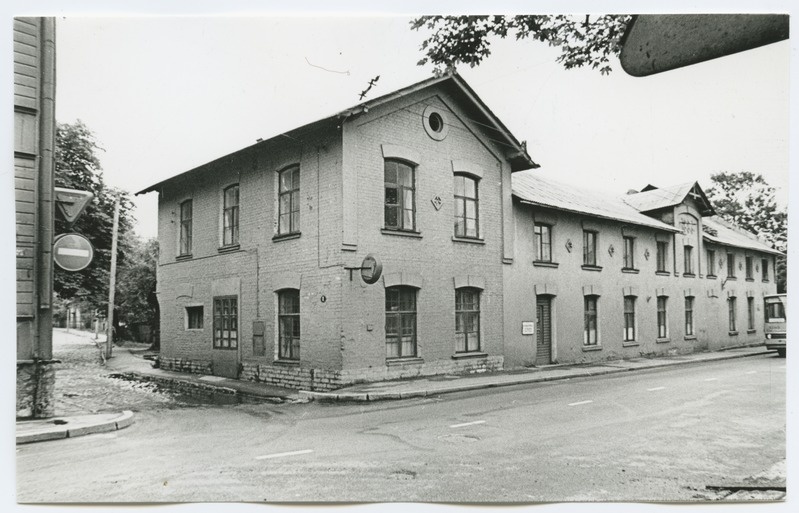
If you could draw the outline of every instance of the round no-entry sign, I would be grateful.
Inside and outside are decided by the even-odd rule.
[[[84,269],[92,262],[94,250],[90,242],[87,238],[79,234],[72,233],[60,235],[54,242],[53,249],[53,257],[56,264],[63,269],[69,271],[79,271]]]

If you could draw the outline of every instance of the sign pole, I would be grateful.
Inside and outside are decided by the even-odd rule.
[[[112,356],[113,330],[114,307],[115,295],[115,280],[117,257],[117,243],[119,216],[120,202],[118,197],[115,202],[113,222],[111,257],[110,279],[109,288],[109,296],[107,320],[107,336],[105,358],[108,359]]]

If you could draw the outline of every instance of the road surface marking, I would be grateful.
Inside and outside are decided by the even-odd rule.
[[[756,371],[749,371],[744,374],[754,374],[758,372]]]
[[[487,421],[483,420],[480,420],[471,422],[464,423],[451,425],[448,427],[453,428],[457,428],[474,425],[481,424],[485,423]]]
[[[568,406],[574,406],[588,404],[594,402],[591,400],[585,400],[587,401],[582,401],[568,404]]]
[[[718,378],[707,378],[703,381],[714,381],[718,380]]]
[[[254,459],[260,460],[281,457],[298,455],[307,454],[313,452],[313,450],[303,450],[288,452],[278,453],[266,455],[258,456]]]
[[[648,391],[656,391],[663,390],[666,388],[662,386],[660,387],[650,388],[646,390]]]

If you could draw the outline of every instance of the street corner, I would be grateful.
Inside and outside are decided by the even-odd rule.
[[[134,415],[132,411],[126,410],[118,413],[58,417],[49,419],[18,421],[16,425],[16,445],[69,438],[119,430],[128,427],[134,423]]]

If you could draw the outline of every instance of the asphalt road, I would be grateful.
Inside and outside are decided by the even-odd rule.
[[[464,393],[408,401],[358,404],[241,405],[193,405],[156,399],[137,413],[135,425],[117,432],[17,447],[17,500],[21,502],[342,501],[522,502],[579,501],[699,501],[719,498],[704,486],[738,482],[785,459],[785,388],[786,360],[769,355],[682,367]],[[139,394],[156,394],[151,389],[141,389]]]

